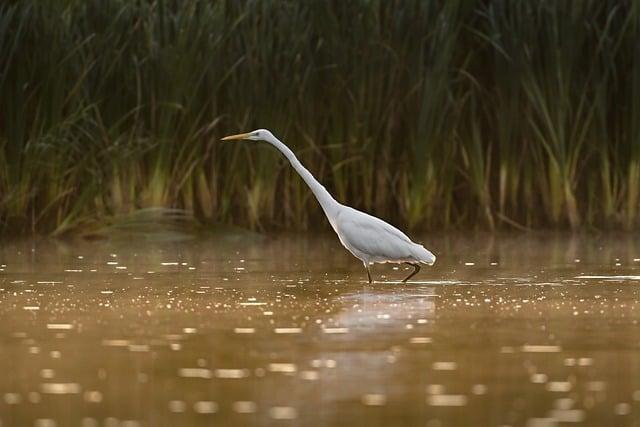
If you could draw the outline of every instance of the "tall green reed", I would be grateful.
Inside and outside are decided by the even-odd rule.
[[[613,1],[556,2],[462,1],[224,1],[27,0],[0,5],[0,223],[3,230],[56,233],[97,228],[106,220],[155,206],[190,210],[203,223],[233,223],[257,229],[323,227],[322,216],[307,188],[275,150],[251,144],[217,142],[224,133],[266,126],[282,137],[338,199],[411,228],[472,227],[486,228],[511,227],[637,227],[640,201],[639,80],[638,5]]]

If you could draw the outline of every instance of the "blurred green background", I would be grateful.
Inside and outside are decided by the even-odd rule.
[[[253,229],[329,229],[309,190],[277,151],[265,145],[218,142],[222,135],[264,127],[283,139],[337,199],[411,229],[510,229],[514,228],[635,229],[640,222],[640,2],[599,0],[568,1],[440,0],[265,1],[161,0],[25,0],[3,2],[0,8],[0,231],[7,233],[49,233],[86,232],[149,208],[183,209],[200,224],[232,224]]]

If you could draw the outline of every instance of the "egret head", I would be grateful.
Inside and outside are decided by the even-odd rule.
[[[271,133],[271,132],[265,129],[259,129],[251,132],[233,135],[227,136],[221,139],[224,140],[238,140],[267,141],[274,136]]]

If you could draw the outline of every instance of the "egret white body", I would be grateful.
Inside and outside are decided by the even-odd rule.
[[[421,264],[433,265],[436,259],[434,255],[420,244],[412,242],[407,235],[395,227],[378,218],[337,202],[331,195],[313,176],[301,163],[290,149],[269,131],[264,129],[260,129],[247,133],[228,136],[222,140],[238,140],[238,139],[267,142],[283,153],[314,194],[343,246],[357,258],[362,261],[367,271],[368,279],[371,284],[370,264],[379,263],[405,263],[414,267],[414,271],[402,281],[405,282],[419,272]]]

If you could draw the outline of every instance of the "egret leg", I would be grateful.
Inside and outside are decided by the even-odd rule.
[[[421,266],[417,263],[407,263],[409,262],[405,263],[414,267],[414,271],[405,278],[402,282],[405,283],[420,271]]]
[[[366,272],[367,270],[368,279],[368,283],[371,284],[372,282],[372,278],[370,273],[370,269],[368,265],[366,264],[365,263]]]

